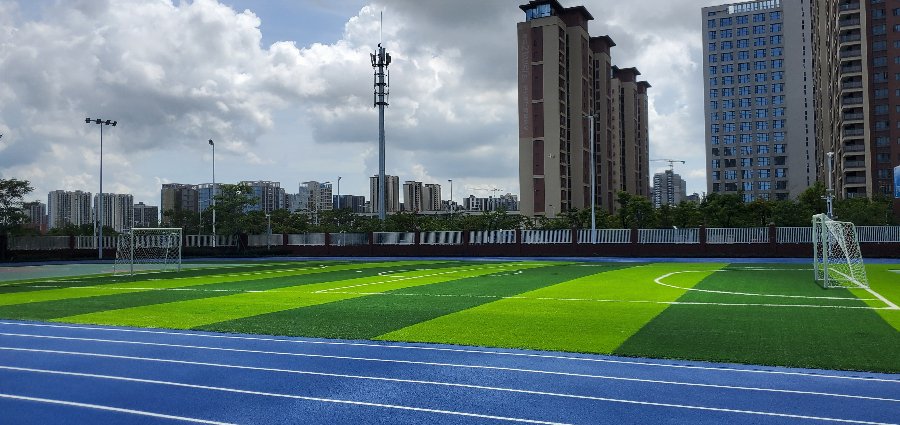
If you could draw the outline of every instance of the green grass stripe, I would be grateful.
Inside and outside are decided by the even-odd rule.
[[[871,289],[889,300],[900,307],[900,264],[872,264],[866,266],[869,283]],[[878,314],[896,330],[900,331],[900,310],[879,310]],[[877,307],[883,305],[881,301],[866,301],[869,305]],[[867,291],[853,290],[859,294],[865,294],[865,297],[870,297]]]
[[[799,304],[816,306],[841,305],[866,306],[862,301],[837,303],[825,300],[807,299],[773,302],[774,306],[753,306],[719,305],[715,303],[731,303],[742,297],[716,293],[690,291],[680,298],[680,302],[709,304],[680,304],[671,306],[616,349],[615,354],[631,356],[665,357],[716,361],[839,369],[870,370],[888,372],[900,371],[896,353],[900,352],[900,334],[872,310],[864,309],[808,307],[790,306]],[[716,272],[694,287],[698,289],[715,289],[730,288],[775,293],[783,292],[811,296],[853,297],[853,292],[843,289],[823,289],[814,283],[809,271],[758,270],[751,272]],[[748,300],[759,301],[759,297],[743,297]]]
[[[203,285],[214,283],[233,282],[287,276],[294,276],[333,270],[341,270],[362,267],[381,267],[376,263],[361,265],[356,263],[346,264],[326,265],[320,262],[306,262],[298,264],[294,267],[269,270],[249,271],[242,270],[238,271],[231,270],[226,273],[217,273],[213,270],[209,274],[181,277],[176,274],[154,274],[153,278],[133,281],[124,277],[116,283],[82,286],[7,294],[0,297],[0,306],[7,305],[67,299],[145,291]]]
[[[260,279],[233,281],[175,288],[159,289],[80,298],[21,304],[0,306],[0,317],[25,320],[47,320],[70,316],[87,314],[101,311],[123,309],[135,307],[230,295],[240,292],[269,290],[278,288],[357,278],[361,276],[374,276],[379,273],[396,269],[397,265],[390,263],[373,263],[366,266],[359,264],[336,266],[328,270],[314,269],[315,273]],[[415,267],[437,267],[439,263],[431,265],[418,265]]]
[[[378,339],[430,342],[603,353],[609,353],[667,307],[666,302],[674,301],[686,291],[654,284],[654,279],[667,273],[684,270],[695,270],[701,272],[675,275],[671,280],[684,287],[691,287],[723,264],[688,264],[658,263],[599,273],[521,294],[521,298],[505,299],[448,315],[382,335]]]
[[[198,329],[214,331],[354,339],[368,339],[421,322],[511,296],[595,273],[598,269],[563,263],[540,268],[520,270],[514,273],[504,272],[379,293],[372,295],[244,318],[202,326]],[[628,266],[616,264],[605,266],[606,271]]]
[[[308,261],[302,263],[298,262],[288,263],[260,263],[236,265],[232,264],[210,267],[192,267],[187,263],[180,272],[167,271],[143,272],[137,273],[133,276],[120,274],[116,275],[110,273],[61,277],[50,277],[11,281],[0,283],[0,295],[19,292],[38,291],[45,291],[54,287],[62,287],[69,288],[121,283],[126,282],[144,282],[152,280],[175,278],[183,279],[188,278],[209,276],[225,272],[232,273],[245,273],[271,271],[283,269],[295,269],[303,264],[315,265],[347,263],[335,261]]]
[[[539,267],[545,265],[537,263],[480,264],[454,264],[449,267],[437,269],[410,270],[385,276],[368,277],[284,288],[257,293],[245,293],[220,297],[107,311],[62,318],[58,321],[85,323],[134,326],[149,326],[175,328],[192,328],[208,324],[362,296],[348,291],[385,291],[494,273],[503,270],[513,270]]]

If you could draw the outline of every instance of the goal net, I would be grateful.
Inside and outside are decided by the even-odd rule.
[[[114,269],[116,273],[128,273],[133,274],[137,270],[175,270],[180,271],[181,265],[182,228],[133,228],[122,233],[118,239],[116,257]]]
[[[812,226],[814,250],[814,268],[815,278],[824,288],[837,287],[869,287],[854,223],[831,220],[826,214],[818,214],[812,217]]]

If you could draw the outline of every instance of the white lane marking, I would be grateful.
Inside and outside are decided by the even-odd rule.
[[[379,407],[426,412],[516,422],[539,424],[554,424],[558,423],[518,418],[514,418],[445,410],[441,410],[408,406],[382,404],[348,400],[332,399],[248,390],[234,388],[199,385],[177,382],[115,376],[52,370],[0,366],[1,369],[24,372],[40,373],[142,383],[245,394],[284,398]],[[887,423],[783,413],[714,407],[694,405],[688,405],[603,397],[576,396],[580,399],[595,401],[636,405],[731,413],[786,418],[873,425],[892,425]]]
[[[403,275],[393,275],[381,276],[388,280],[345,286],[341,287],[324,289],[313,292],[317,294],[322,293],[329,293],[346,289],[389,283],[394,283],[402,281],[418,279],[466,272],[487,270],[500,268],[500,269],[519,266],[519,264],[506,263],[508,264],[500,264],[481,267],[477,267],[461,269],[453,269],[429,274],[409,276]]]
[[[876,292],[870,287],[867,286],[863,288],[888,306],[889,309],[894,310],[900,310],[900,309],[897,305],[886,298],[880,294]]]
[[[81,356],[165,363],[198,366],[295,374],[317,376],[353,379],[454,387],[477,389],[492,391],[544,395],[568,398],[576,398],[593,397],[572,394],[556,393],[510,388],[446,382],[345,374],[307,371],[291,369],[216,363],[146,357],[70,351],[7,347],[0,347],[0,350],[9,351]],[[900,399],[847,394],[768,388],[735,386],[635,378],[571,373],[564,373],[565,376],[618,381],[719,389],[817,396],[891,402],[900,402]]]
[[[23,396],[19,395],[0,393],[0,398],[59,405],[107,411],[152,417],[154,418],[176,420],[186,422],[217,425],[233,425],[230,423],[222,422],[170,415],[152,412],[94,404],[75,402],[62,400]]]
[[[564,425],[561,423],[490,415],[455,411],[396,405],[337,399],[303,396],[290,394],[266,392],[223,387],[190,384],[178,382],[146,379],[109,375],[104,375],[52,370],[0,366],[0,369],[22,372],[40,373],[58,375],[141,383],[179,387],[242,394],[320,402],[384,408],[469,417],[514,422],[550,425]]]
[[[676,274],[689,273],[723,272],[729,270],[720,270],[698,271],[691,270],[687,271],[678,271],[665,274],[654,279],[654,282],[662,286],[689,291],[724,294],[750,296],[772,297],[785,298],[818,299],[837,300],[871,301],[875,299],[868,299],[852,297],[834,297],[812,296],[790,295],[755,293],[749,293],[730,291],[709,290],[693,288],[689,288],[663,283],[662,280]]]
[[[217,351],[282,356],[369,362],[406,364],[410,365],[498,371],[520,373],[583,378],[615,380],[689,386],[741,389],[749,390],[754,387],[739,388],[721,385],[656,380],[595,375],[581,373],[553,371],[496,366],[463,364],[409,360],[389,359],[318,354],[283,352],[188,345],[99,339],[20,334],[12,334],[0,333],[0,336],[15,336],[28,338],[107,343],[146,346]],[[768,389],[754,388],[759,391]],[[893,401],[886,398],[882,401]],[[798,391],[796,390],[782,390],[786,391]],[[782,391],[772,389],[776,392]],[[850,397],[854,395],[844,395]]]
[[[321,340],[289,339],[269,337],[257,337],[217,334],[140,329],[118,328],[79,325],[17,322],[8,322],[0,321],[0,325],[62,329],[67,329],[161,335],[245,341],[335,346],[343,346],[373,348],[444,352],[503,356],[600,363],[696,370],[720,372],[751,373],[806,377],[811,378],[834,379],[895,383],[900,384],[900,379],[891,379],[859,376],[839,375],[831,375],[824,373],[817,373],[760,369],[741,369],[724,366],[704,366],[604,358],[555,355],[459,348],[452,348],[417,345],[407,345],[392,343],[368,343]],[[41,335],[15,334],[25,336],[39,336]]]

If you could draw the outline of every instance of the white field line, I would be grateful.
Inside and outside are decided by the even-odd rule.
[[[894,310],[900,310],[900,307],[883,296],[870,288],[867,286],[863,288],[888,306],[889,309]]]
[[[577,357],[566,355],[556,355],[464,348],[456,348],[422,345],[411,345],[392,343],[370,343],[329,340],[290,339],[271,337],[222,334],[108,327],[67,324],[33,323],[23,322],[6,322],[0,321],[0,325],[73,330],[81,330],[135,334],[177,336],[242,341],[264,342],[345,347],[354,347],[435,352],[444,352],[544,359],[596,363],[622,364],[626,365],[724,372],[780,375],[813,378],[882,382],[900,384],[900,380],[860,376],[840,375],[782,370],[758,369],[742,369],[724,366],[704,366],[684,364],[660,363],[632,360],[590,357]],[[14,335],[39,337],[41,335],[21,334]]]
[[[392,283],[409,280],[414,280],[424,278],[475,271],[479,271],[493,269],[502,269],[516,266],[519,264],[498,264],[494,265],[481,267],[475,267],[463,269],[456,269],[421,275],[412,276],[400,275],[391,275],[385,276],[386,280],[382,280],[375,282],[365,283],[340,287],[319,290],[312,293],[328,293],[341,290],[388,283]]]
[[[94,404],[75,402],[62,400],[32,397],[10,394],[0,393],[0,398],[10,399],[29,402],[33,402],[60,405],[121,413],[151,417],[159,419],[177,420],[178,421],[196,423],[218,425],[231,425],[230,423],[177,416],[145,411],[130,409]]]
[[[724,294],[735,295],[786,298],[815,299],[836,300],[871,301],[876,299],[849,297],[835,297],[813,296],[789,295],[754,293],[750,293],[730,291],[709,290],[693,288],[689,288],[663,283],[662,280],[674,275],[684,273],[694,273],[723,272],[729,270],[719,270],[699,271],[691,270],[689,271],[678,271],[665,274],[654,279],[654,282],[662,286],[689,291]]]
[[[233,388],[190,384],[178,382],[125,377],[52,370],[0,366],[1,369],[23,372],[39,373],[110,380],[125,382],[132,382],[234,393],[282,398],[377,407],[487,419],[524,423],[556,425],[560,423],[518,418],[506,417],[464,412],[385,404],[348,400],[332,399],[248,390]],[[875,425],[891,425],[887,423],[814,416],[772,412],[667,403],[602,397],[584,396],[571,396],[580,399],[594,401],[635,405],[684,409],[762,416],[844,423]],[[555,393],[531,392],[537,395],[556,395]]]
[[[101,339],[20,334],[0,333],[0,336],[6,336],[43,339],[105,343],[143,346],[201,350],[220,352],[231,352],[266,355],[353,361],[412,365],[445,368],[454,368],[498,371],[541,375],[599,379],[614,379],[610,376],[595,375],[567,372],[497,366],[463,364],[440,362],[431,362],[412,360],[388,359],[368,357],[361,357],[272,351],[176,344],[158,343]],[[883,382],[900,383],[900,381],[886,380],[874,378],[862,378],[865,380]],[[636,378],[620,378],[618,380],[628,380],[641,381]],[[688,385],[693,383],[678,383],[682,385]],[[675,385],[675,381],[669,381],[668,383]],[[820,375],[809,374],[818,378]],[[664,381],[654,381],[659,384]],[[699,386],[705,384],[693,384]],[[717,368],[707,368],[712,370]],[[655,382],[647,380],[646,382]]]
[[[465,388],[501,392],[546,395],[567,398],[580,398],[584,397],[574,394],[550,393],[520,389],[448,382],[355,375],[252,366],[203,362],[146,357],[117,355],[96,353],[9,347],[0,347],[0,350],[11,351],[93,357],[196,366],[280,373],[339,378],[414,384]],[[768,388],[710,384],[600,375],[573,373],[566,373],[562,376],[653,384],[731,390],[829,397],[900,403],[900,399],[836,393]]]
[[[21,372],[38,373],[98,379],[160,385],[232,393],[279,398],[361,406],[373,407],[449,415],[523,423],[554,425],[561,425],[560,423],[489,415],[473,413],[386,404],[357,401],[304,396],[289,394],[257,391],[234,388],[199,385],[170,381],[143,379],[109,375],[103,375],[53,370],[0,366],[0,369]]]

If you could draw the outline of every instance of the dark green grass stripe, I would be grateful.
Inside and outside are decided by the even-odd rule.
[[[134,276],[105,274],[97,275],[35,279],[0,283],[0,295],[10,293],[25,292],[52,289],[57,288],[84,287],[127,282],[139,283],[157,279],[176,278],[186,278],[239,273],[247,273],[284,270],[305,267],[311,265],[324,265],[345,264],[350,262],[344,261],[303,261],[305,262],[268,264],[264,263],[249,265],[244,265],[220,267],[207,267],[192,269],[185,269],[180,272],[163,272],[141,273]]]
[[[119,294],[0,306],[0,317],[9,319],[32,320],[46,320],[101,311],[127,308],[181,301],[232,295],[238,292],[250,290],[259,291],[294,286],[351,279],[376,275],[381,272],[396,270],[396,265],[376,268],[343,270],[302,275],[219,283],[185,287],[181,290],[174,289],[152,290]],[[449,263],[418,264],[415,268],[435,268],[446,267]]]
[[[863,370],[897,373],[900,369],[896,353],[900,352],[900,334],[872,310],[862,309],[774,306],[688,305],[671,305],[619,347],[614,354],[630,356],[675,358],[831,369]],[[809,272],[757,272],[721,272],[713,274],[695,287],[699,289],[728,290],[741,289],[750,292],[779,291],[796,295],[852,297],[852,292],[843,289],[823,290],[810,279]],[[740,302],[761,302],[760,297],[745,297],[690,291],[677,300],[686,302],[727,303]],[[806,299],[778,300],[761,300],[769,304],[846,305],[864,306],[863,301],[847,302]]]
[[[382,295],[369,295],[346,300],[261,315],[206,325],[197,329],[216,331],[352,339],[370,339],[424,321],[491,302],[503,297],[512,296],[588,275],[629,266],[613,265],[606,267],[582,267],[575,265],[559,265],[524,270],[519,274],[511,275],[506,272],[390,291]]]

